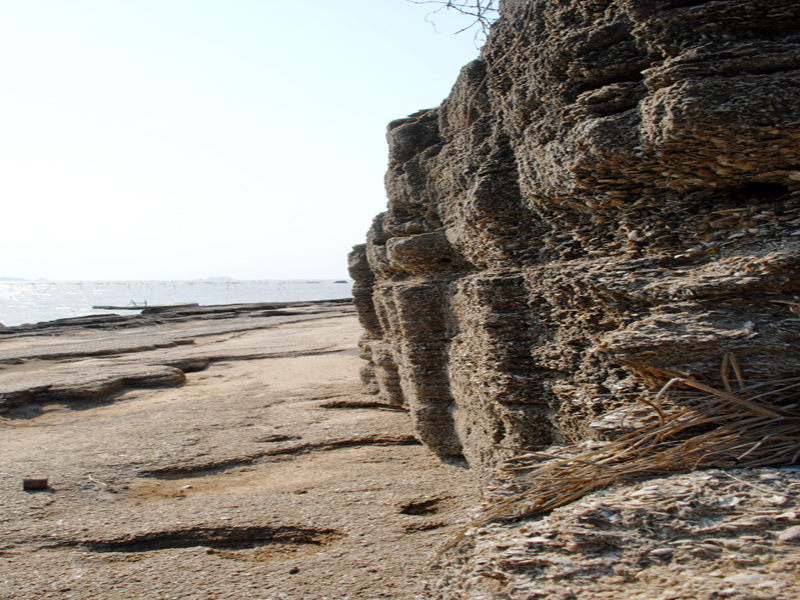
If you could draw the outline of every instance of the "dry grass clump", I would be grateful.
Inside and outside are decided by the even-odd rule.
[[[764,381],[746,385],[735,359],[730,355],[725,357],[722,369],[723,390],[686,378],[673,378],[662,388],[653,401],[639,400],[652,407],[659,417],[656,422],[591,451],[575,446],[564,448],[557,456],[539,453],[520,454],[508,461],[502,470],[517,475],[515,482],[525,490],[495,505],[475,525],[530,516],[550,511],[610,485],[634,479],[708,468],[775,466],[797,463],[800,456],[800,377],[782,380]],[[667,397],[679,408],[665,410],[661,401]],[[735,374],[737,389],[733,391],[729,376],[731,368]],[[692,388],[689,392],[679,392],[678,384]]]

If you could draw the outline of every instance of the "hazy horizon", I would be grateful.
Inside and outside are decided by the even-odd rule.
[[[352,280],[348,274],[340,278],[296,278],[274,279],[247,279],[233,278],[225,276],[216,276],[201,278],[150,279],[85,279],[69,280],[38,278],[25,278],[0,276],[0,283],[12,283],[16,282],[29,283],[146,283],[181,283],[186,282],[190,283],[199,282],[222,283],[229,283],[262,281],[279,282],[283,281],[290,282],[323,281],[344,281],[351,282]]]
[[[0,25],[0,50],[5,58],[0,68],[7,92],[0,100],[0,169],[4,202],[0,276],[55,281],[163,281],[203,279],[223,273],[236,280],[347,279],[346,255],[352,245],[363,242],[372,218],[386,207],[383,180],[387,156],[384,127],[390,121],[442,102],[455,82],[461,67],[477,56],[471,33],[449,35],[466,24],[463,17],[442,11],[432,17],[442,34],[425,21],[436,5],[417,5],[404,0],[286,3],[252,0],[224,4],[210,0],[140,0],[135,3],[112,3],[101,0],[29,0],[24,3],[0,0],[4,17]]]

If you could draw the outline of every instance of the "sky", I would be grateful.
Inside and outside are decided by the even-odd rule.
[[[0,0],[0,276],[60,281],[137,280],[181,280],[225,276],[241,279],[346,279],[346,254],[354,244],[363,243],[372,218],[386,207],[383,179],[387,158],[385,127],[389,121],[438,104],[447,96],[462,66],[478,56],[472,33],[452,34],[470,22],[451,10],[431,15],[437,4],[417,5],[404,0],[64,0]]]

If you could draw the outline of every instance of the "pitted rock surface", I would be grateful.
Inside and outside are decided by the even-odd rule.
[[[365,388],[411,410],[420,437],[440,455],[465,455],[473,466],[492,467],[510,447],[542,447],[604,436],[589,425],[598,415],[633,402],[633,395],[651,393],[677,372],[714,380],[723,354],[733,353],[753,380],[795,376],[800,365],[797,268],[800,257],[800,8],[794,0],[617,0],[566,0],[558,2],[506,0],[479,59],[465,66],[449,97],[437,108],[389,124],[388,210],[376,218],[365,243],[350,256],[356,306],[365,332],[361,344]]]

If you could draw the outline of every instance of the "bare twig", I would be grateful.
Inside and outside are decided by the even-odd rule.
[[[473,21],[467,26],[454,33],[458,34],[476,27],[480,28],[476,34],[476,41],[481,36],[485,39],[491,25],[499,16],[498,5],[497,0],[407,0],[415,4],[432,4],[440,6],[430,14],[434,14],[443,10],[454,10],[463,15],[473,18]]]
[[[109,487],[108,484],[105,483],[96,479],[90,475],[86,475],[86,478],[90,481],[99,485],[106,489]]]

